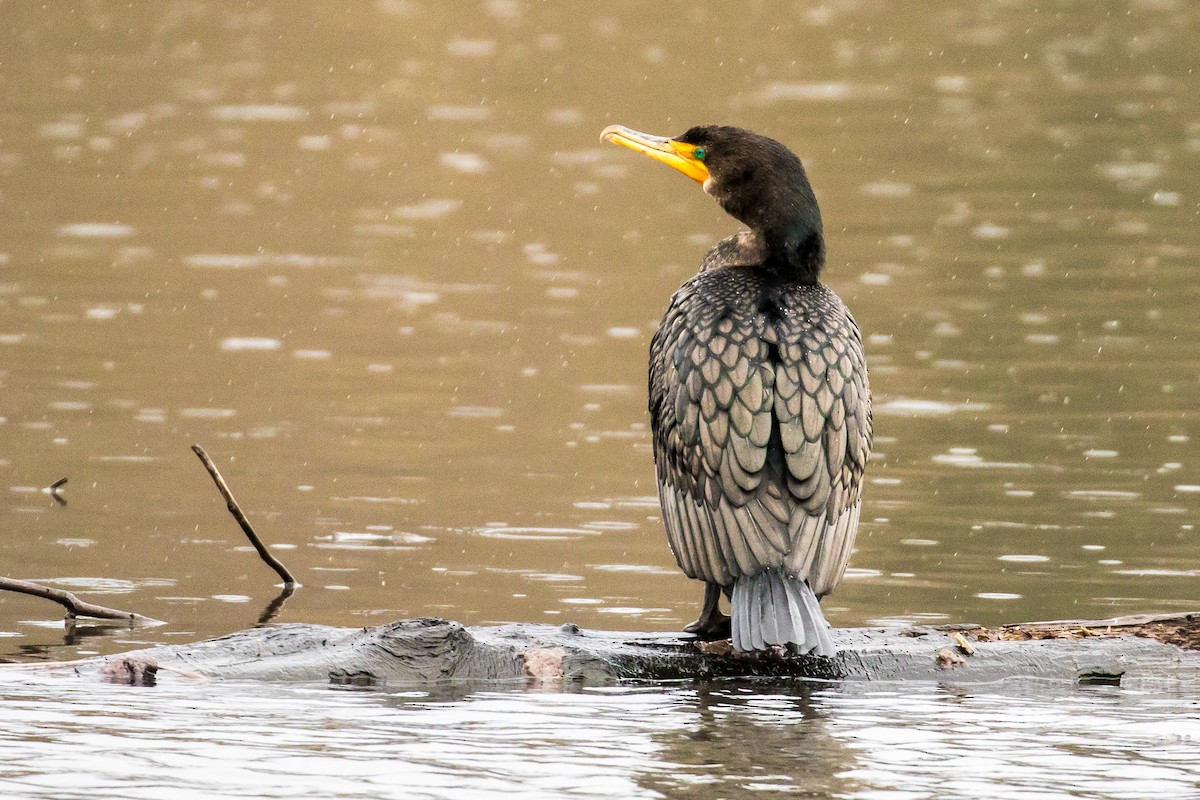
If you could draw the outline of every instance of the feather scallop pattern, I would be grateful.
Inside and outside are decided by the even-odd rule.
[[[824,285],[780,282],[761,269],[727,266],[703,270],[676,292],[650,347],[650,408],[658,485],[669,542],[680,567],[688,576],[729,587],[738,578],[778,567],[808,583],[818,598],[830,592],[844,574],[858,526],[862,478],[871,451],[872,425],[869,384],[860,333],[846,306]]]

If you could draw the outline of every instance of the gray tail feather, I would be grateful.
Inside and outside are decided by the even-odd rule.
[[[743,575],[736,580],[731,597],[732,641],[736,650],[744,652],[764,649],[768,646],[793,644],[800,653],[811,653],[823,656],[833,656],[837,652],[817,599],[806,581],[787,575],[782,569],[772,568],[751,576]]]

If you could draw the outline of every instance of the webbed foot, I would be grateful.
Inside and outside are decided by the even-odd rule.
[[[719,584],[707,582],[704,603],[699,618],[683,628],[685,632],[694,634],[699,638],[709,641],[729,638],[731,634],[731,621],[729,616],[721,612],[719,608],[719,602],[722,590]]]

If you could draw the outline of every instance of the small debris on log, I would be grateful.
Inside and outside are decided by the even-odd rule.
[[[143,653],[111,658],[105,661],[99,671],[100,680],[111,683],[144,686],[153,686],[156,682],[156,674],[160,668],[157,662],[152,656]]]
[[[542,681],[559,681],[564,677],[563,664],[568,652],[560,647],[540,648],[529,651],[524,654],[525,672],[532,678]]]
[[[947,648],[943,648],[938,650],[935,654],[935,658],[938,669],[950,669],[962,666],[967,662],[962,656]]]
[[[1200,652],[1200,612],[1183,612],[1170,614],[1145,614],[1116,617],[1103,620],[1061,620],[1010,624],[997,628],[987,628],[976,626],[970,631],[978,641],[1034,641],[1050,639],[1080,639],[1092,637],[1136,636]]]
[[[721,657],[731,657],[737,653],[730,640],[724,640],[708,641],[700,640],[695,642],[695,646],[698,651],[706,655]]]

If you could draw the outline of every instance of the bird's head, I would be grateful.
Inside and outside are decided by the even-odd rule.
[[[619,126],[610,126],[603,131],[601,139],[639,151],[676,169],[701,184],[705,192],[715,199],[727,213],[749,226],[766,244],[770,259],[780,267],[789,267],[814,281],[824,261],[824,247],[820,211],[800,159],[786,147],[772,139],[738,127],[707,125],[694,127],[674,138],[654,136]]]

